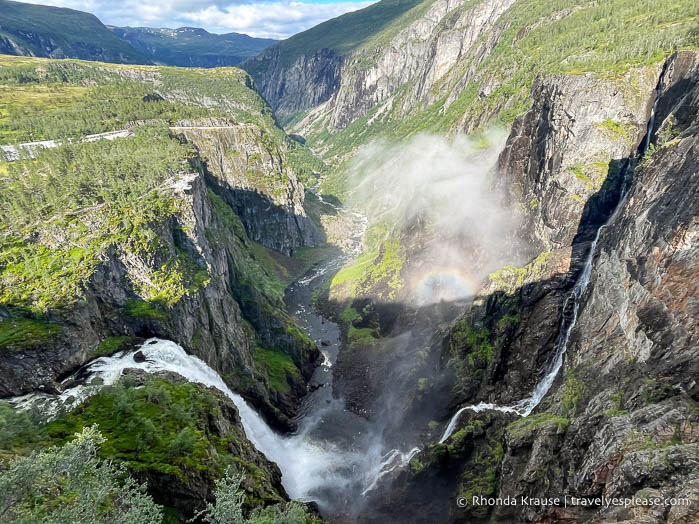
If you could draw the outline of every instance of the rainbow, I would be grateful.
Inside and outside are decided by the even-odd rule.
[[[416,273],[408,282],[411,297],[420,305],[426,305],[442,301],[450,301],[463,299],[474,295],[480,287],[480,279],[473,275],[468,273],[461,268],[450,266],[430,266],[426,270]]]

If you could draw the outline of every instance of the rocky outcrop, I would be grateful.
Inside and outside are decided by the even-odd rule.
[[[89,280],[82,301],[70,311],[49,313],[49,325],[60,326],[60,333],[29,347],[3,346],[0,350],[3,372],[0,396],[20,395],[40,387],[57,388],[56,381],[99,354],[100,342],[109,337],[156,336],[173,340],[202,359],[224,376],[232,387],[242,393],[277,426],[289,427],[300,397],[305,393],[305,380],[310,377],[319,353],[315,345],[297,329],[285,310],[280,298],[267,293],[254,276],[264,274],[251,253],[250,241],[232,209],[205,182],[205,174],[200,171],[181,176],[165,192],[176,199],[178,212],[158,226],[158,251],[137,256],[113,248]],[[184,257],[199,283],[169,307],[142,301],[137,292],[137,283],[150,278],[152,270],[177,257]],[[291,356],[300,373],[286,376],[290,386],[287,391],[273,391],[269,384],[266,371],[255,358],[259,342]],[[194,158],[193,165],[202,164]]]
[[[439,0],[432,3],[426,12],[391,39],[389,44],[373,51],[370,61],[364,54],[345,60],[341,82],[336,96],[329,102],[327,110],[331,112],[328,123],[331,128],[342,129],[368,113],[370,109],[384,102],[402,86],[412,83],[404,100],[400,102],[399,115],[404,116],[417,106],[426,107],[437,97],[430,89],[463,57],[471,53],[478,39],[492,29],[495,21],[509,8],[514,0],[491,0],[474,4],[459,0]]]
[[[588,205],[596,197],[613,199],[620,191],[603,183],[572,227],[556,210],[563,211],[564,204],[550,199],[548,193],[565,191],[555,184],[530,182],[530,191],[551,213],[531,214],[530,229],[551,234],[532,235],[538,241],[557,239],[569,245],[542,254],[524,268],[506,268],[493,274],[465,317],[455,324],[445,342],[445,362],[455,375],[451,413],[459,406],[488,401],[504,407],[528,396],[549,367],[561,320],[572,314],[562,301],[579,275],[590,248],[589,234],[606,221],[593,255],[590,282],[582,297],[561,370],[549,391],[531,415],[525,417],[488,410],[463,412],[451,437],[443,444],[429,444],[394,482],[395,493],[376,503],[379,521],[399,521],[408,514],[431,514],[451,522],[693,522],[699,509],[697,485],[697,351],[697,288],[698,144],[699,54],[681,51],[667,60],[660,75],[660,92],[651,126],[649,148],[641,159],[634,153],[643,133],[627,145],[629,190],[616,215],[610,217],[610,207]],[[585,142],[600,112],[610,108],[595,106],[587,127],[580,115],[569,123],[582,131],[553,147],[560,133],[537,133],[552,126],[525,124],[554,114],[543,104],[544,115],[529,115],[516,124],[500,164],[520,167],[519,173],[545,173],[577,153],[577,137]],[[552,151],[538,169],[512,162],[517,144],[536,144],[535,152]],[[517,498],[517,505],[484,506],[472,503],[472,496]],[[419,499],[426,485],[439,490],[449,502],[442,505]],[[531,497],[569,498],[567,505],[531,501]],[[555,78],[552,85],[575,87],[586,80]],[[654,105],[654,91],[638,104],[642,111]],[[600,497],[636,500],[605,504],[593,500]],[[560,220],[555,228],[541,218],[554,215]],[[466,498],[464,508],[452,504],[458,495]],[[407,496],[411,502],[405,513],[399,506]],[[434,442],[439,436],[433,430],[428,440]],[[566,98],[560,90],[554,99]]]
[[[295,248],[315,245],[322,242],[322,237],[311,220],[307,217],[304,207],[304,189],[291,169],[287,166],[284,152],[273,138],[268,136],[266,131],[255,124],[235,123],[226,119],[207,119],[202,120],[178,122],[174,128],[185,140],[194,144],[197,148],[203,161],[203,166],[211,183],[217,187],[219,193],[241,218],[249,238],[269,248],[291,255]]]
[[[603,222],[618,199],[620,185],[629,157],[633,155],[645,135],[658,74],[657,67],[631,71],[622,77],[613,80],[601,79],[588,75],[566,75],[538,79],[532,89],[533,106],[529,111],[516,119],[498,166],[499,183],[509,193],[510,203],[524,217],[516,236],[530,243],[533,255],[571,245],[577,235],[588,236]],[[578,228],[582,222],[586,230]]]
[[[139,369],[126,368],[118,382],[89,398],[77,408],[47,426],[49,437],[60,439],[77,428],[97,425],[107,442],[101,452],[104,459],[123,463],[137,479],[145,484],[149,493],[157,503],[169,508],[175,522],[185,522],[213,501],[216,481],[231,467],[233,473],[242,476],[241,489],[246,494],[245,509],[287,501],[287,494],[281,483],[281,473],[277,465],[270,461],[248,440],[236,406],[230,398],[217,389],[188,381],[177,373],[163,372],[151,375]],[[195,444],[185,442],[187,434],[195,436]]]
[[[340,81],[343,59],[332,51],[322,48],[309,55],[302,55],[289,63],[281,54],[278,46],[273,46],[266,50],[259,56],[249,59],[240,66],[252,74],[255,80],[257,89],[281,117],[315,107],[329,99],[336,91]]]
[[[341,57],[326,48],[286,60],[281,54],[279,45],[272,47],[258,57],[246,61],[242,66],[254,77],[257,87],[280,116],[287,116],[299,111],[312,110],[309,116],[293,127],[301,134],[305,134],[311,126],[317,127],[320,121],[329,129],[335,130],[344,128],[382,104],[400,103],[399,113],[405,117],[415,106],[425,107],[437,96],[430,90],[444,74],[462,58],[470,53],[481,36],[492,30],[495,20],[513,4],[512,0],[490,0],[473,4],[464,0],[438,0],[427,5],[417,5],[410,13],[415,13],[411,21],[379,46],[368,45]],[[398,103],[391,98],[403,85],[408,87],[407,94]]]

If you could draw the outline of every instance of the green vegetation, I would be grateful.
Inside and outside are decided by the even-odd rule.
[[[76,10],[0,0],[0,36],[11,39],[27,54],[33,56],[46,56],[47,52],[46,46],[50,46],[50,52],[59,49],[64,55],[79,58],[127,63],[148,63],[149,59],[144,54],[116,36],[99,21],[94,15]]]
[[[139,299],[130,299],[126,301],[123,309],[125,314],[133,318],[163,321],[167,320],[169,317],[167,311],[163,310],[159,305],[150,303]]]
[[[322,524],[322,520],[309,512],[304,506],[296,502],[292,502],[255,509],[248,518],[244,518],[243,505],[245,498],[245,493],[241,486],[244,477],[228,468],[225,476],[216,481],[216,488],[214,492],[215,503],[209,502],[204,510],[197,513],[195,518],[210,524]]]
[[[486,329],[475,329],[467,325],[465,319],[461,319],[453,327],[451,338],[452,347],[460,353],[465,353],[471,366],[475,366],[475,358],[486,363],[492,358],[494,349],[490,341],[490,332]]]
[[[356,148],[378,137],[400,140],[422,131],[442,133],[463,127],[466,122],[480,122],[481,127],[494,120],[509,127],[516,116],[526,111],[531,105],[530,89],[537,74],[548,76],[563,73],[581,74],[588,73],[611,78],[626,86],[623,96],[637,96],[639,72],[628,79],[621,77],[629,70],[657,63],[679,48],[699,46],[699,36],[695,29],[699,13],[699,7],[690,0],[671,0],[659,11],[654,1],[612,0],[608,2],[581,4],[575,0],[522,0],[515,3],[497,20],[495,29],[484,34],[475,45],[475,50],[495,33],[502,33],[493,51],[483,60],[474,53],[467,54],[430,88],[430,105],[416,108],[406,116],[404,105],[414,91],[416,79],[409,80],[394,93],[391,109],[379,115],[379,106],[341,130],[329,133],[321,119],[306,137],[310,145],[329,159],[343,159]],[[405,27],[412,19],[409,15],[430,5],[428,0],[406,13],[355,50],[352,56],[360,69],[373,64],[376,47],[386,44],[395,29]],[[602,127],[612,133],[627,132],[613,122],[606,122]],[[478,88],[489,83],[497,87],[483,97]],[[470,69],[473,73],[465,86],[460,81]],[[470,8],[474,3],[468,2],[458,10]],[[317,26],[317,34],[324,27]]]
[[[101,340],[95,349],[91,354],[89,358],[94,358],[111,355],[117,352],[130,341],[133,340],[133,337],[125,336],[112,336]]]
[[[614,138],[619,138],[623,139],[628,140],[634,136],[635,130],[628,127],[621,123],[608,118],[605,122],[599,124],[599,127],[604,130],[608,133]]]
[[[71,308],[81,300],[86,284],[100,263],[113,253],[138,264],[138,269],[127,273],[136,294],[154,307],[130,304],[124,309],[133,316],[164,320],[167,308],[209,284],[208,269],[196,255],[165,245],[160,238],[162,226],[171,216],[183,231],[188,227],[181,200],[171,188],[196,168],[190,164],[196,150],[181,141],[167,126],[183,119],[224,116],[237,122],[254,124],[255,138],[275,155],[289,146],[301,172],[310,151],[284,136],[263,99],[249,87],[251,79],[241,70],[230,68],[210,70],[123,66],[90,63],[73,60],[52,61],[0,56],[0,142],[13,143],[24,140],[77,138],[86,134],[120,129],[139,121],[130,138],[67,143],[55,148],[39,150],[35,157],[0,163],[4,184],[0,199],[0,303],[38,313]],[[222,222],[237,233],[242,259],[241,275],[248,279],[241,287],[257,288],[279,302],[286,284],[274,273],[279,267],[262,247],[248,241],[238,215],[212,193],[210,198]]]
[[[44,426],[35,427],[34,432],[42,444],[64,443],[73,433],[96,423],[106,439],[99,453],[100,457],[123,464],[135,472],[148,471],[154,474],[172,475],[183,482],[220,477],[229,466],[235,467],[249,479],[252,486],[270,502],[280,501],[279,496],[272,490],[268,474],[245,457],[251,450],[243,434],[235,427],[223,434],[210,422],[221,415],[222,407],[218,396],[206,388],[192,383],[174,383],[154,377],[146,377],[144,381],[135,380],[127,376],[114,386],[108,386],[77,409]],[[6,444],[17,446],[19,436]]]
[[[484,431],[484,421],[473,417],[468,424],[453,434],[447,442],[447,456],[451,459],[463,459],[471,455],[470,459],[471,467],[463,473],[459,489],[459,495],[466,497],[469,501],[473,495],[491,496],[496,493],[497,487],[498,469],[503,458],[504,452],[501,442],[502,430],[494,431]],[[438,444],[434,449],[435,453],[439,453]]]
[[[574,373],[570,372],[566,379],[565,388],[561,399],[561,403],[568,417],[572,419],[575,415],[578,407],[579,401],[586,388],[585,383],[577,378]]]
[[[254,355],[255,360],[266,373],[269,385],[272,390],[281,393],[287,393],[290,389],[288,378],[289,377],[298,381],[300,378],[300,372],[289,355],[278,349],[268,349],[258,345]]]
[[[624,389],[620,389],[610,396],[610,399],[614,408],[606,409],[605,414],[612,417],[625,415],[629,413],[629,411],[622,408],[624,396]]]
[[[301,183],[306,187],[315,187],[320,177],[328,173],[330,169],[328,165],[321,159],[315,155],[306,147],[299,145],[297,142],[289,140],[289,149],[286,153],[287,164],[294,172]]]
[[[531,415],[519,419],[507,426],[506,431],[511,435],[515,437],[521,438],[526,436],[541,428],[550,429],[555,429],[557,433],[563,433],[567,430],[569,423],[569,419],[564,417],[559,416],[544,412]]]
[[[382,244],[378,256],[370,266],[366,268],[364,275],[359,284],[360,288],[366,288],[370,287],[376,289],[377,286],[381,286],[377,294],[379,298],[393,299],[403,285],[401,274],[401,270],[406,260],[405,256],[401,251],[400,241],[394,238],[386,241]]]
[[[281,63],[286,66],[292,63],[299,57],[312,54],[321,49],[328,49],[338,55],[342,56],[363,46],[384,29],[389,27],[392,21],[416,6],[420,6],[421,0],[384,0],[358,11],[351,12],[325,22],[276,44],[279,50]],[[262,67],[258,61],[249,61],[242,65],[254,75],[258,68]]]
[[[374,342],[376,333],[375,330],[369,327],[356,327],[355,324],[361,322],[363,318],[362,314],[349,304],[343,311],[340,316],[340,320],[346,328],[346,333],[347,341],[350,346],[361,344],[370,344]]]
[[[335,298],[352,298],[362,295],[372,295],[378,298],[392,300],[403,286],[401,271],[406,259],[398,239],[388,239],[380,243],[376,250],[372,249],[351,261],[335,274],[330,283],[331,295]],[[370,245],[374,243],[369,240]]]
[[[117,472],[124,492],[119,499],[111,499],[114,505],[96,502],[85,518],[91,522],[121,522],[130,515],[123,501],[129,500],[132,483],[126,472],[143,472],[146,476],[168,475],[169,482],[202,483],[226,476],[216,484],[218,488],[234,474],[247,489],[235,500],[248,511],[253,509],[249,518],[255,523],[288,522],[320,523],[302,510],[306,520],[296,520],[299,510],[290,504],[258,510],[254,507],[283,501],[275,489],[269,472],[255,461],[256,453],[238,425],[229,426],[215,421],[224,415],[223,396],[203,386],[184,382],[174,383],[160,378],[124,376],[116,385],[106,387],[75,410],[48,424],[41,425],[33,412],[17,412],[0,402],[0,449],[15,461],[0,476],[3,492],[0,496],[0,512],[6,511],[3,522],[44,522],[40,516],[56,511],[73,512],[83,499],[94,495],[93,469],[97,469],[104,487],[109,491],[112,473]],[[64,463],[77,475],[62,478],[63,466],[59,466],[59,474],[54,481],[37,467],[37,460],[55,460],[56,454],[83,445],[85,435],[99,436],[89,454],[78,457],[71,454]],[[55,522],[82,521],[78,513],[66,513],[66,519],[54,512]],[[15,500],[28,500],[15,494],[29,492],[30,506],[13,506]],[[26,477],[28,467],[37,474],[37,478]],[[160,522],[157,518],[129,522]],[[148,500],[143,485],[137,491]],[[125,513],[115,517],[111,511],[119,509]],[[29,453],[40,445],[41,451]],[[292,520],[283,520],[288,514]]]
[[[344,285],[349,286],[348,294],[353,295],[356,287],[367,269],[371,266],[373,262],[378,256],[378,252],[369,252],[363,254],[349,262],[339,271],[334,275],[331,281],[331,288],[338,288]]]
[[[51,447],[18,459],[0,473],[0,514],[6,523],[54,522],[91,522],[105,524],[114,522],[153,523],[162,520],[162,511],[145,492],[145,486],[138,483],[123,468],[98,456],[105,443],[105,439],[94,425],[75,433],[75,438],[61,447]]]
[[[33,97],[16,97],[3,105],[3,111],[7,116],[1,120],[0,135],[0,143],[11,143],[54,139],[59,140],[82,137],[86,135],[122,129],[129,123],[140,120],[155,120],[170,124],[180,119],[204,117],[217,113],[210,110],[173,103],[152,95],[153,86],[110,77],[108,84],[80,90],[68,89],[66,97],[71,96],[71,104],[52,105],[31,103]],[[37,82],[26,87],[27,91],[43,93],[51,89],[58,90],[61,95],[65,92],[51,83],[47,85]],[[51,69],[59,67],[54,62],[46,65]]]
[[[518,268],[514,266],[506,266],[499,270],[490,274],[489,279],[498,290],[502,290],[511,295],[520,289],[525,284],[533,282],[540,278],[545,270],[552,252],[542,252],[531,262],[522,268]]]
[[[10,318],[0,320],[0,349],[8,348],[17,351],[24,350],[35,346],[43,342],[52,340],[61,334],[62,328],[60,325],[41,320],[25,318]]]
[[[451,435],[447,442],[447,448],[450,456],[453,456],[457,458],[463,458],[464,453],[476,434],[479,434],[482,430],[484,423],[483,421],[477,418],[471,418],[466,425]]]
[[[88,279],[109,247],[117,243],[121,249],[134,253],[151,252],[157,249],[157,236],[151,227],[177,211],[172,197],[162,194],[160,189],[168,177],[182,171],[192,150],[172,138],[165,128],[145,127],[137,130],[134,138],[69,145],[41,151],[36,159],[10,163],[9,178],[0,197],[0,303],[18,305],[38,311],[69,306],[80,297],[83,283]],[[170,273],[161,283],[163,287],[178,285],[184,289],[192,284],[174,261],[169,261],[163,269]],[[45,244],[28,240],[37,235],[43,236]],[[151,281],[158,282],[159,274],[155,273]]]

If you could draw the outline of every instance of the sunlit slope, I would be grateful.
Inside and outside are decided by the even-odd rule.
[[[0,0],[0,53],[31,56],[45,56],[57,58],[72,57],[82,59],[121,63],[152,63],[147,54],[137,49],[115,35],[92,14],[70,9]]]
[[[377,137],[403,138],[421,131],[448,132],[463,131],[470,132],[494,121],[507,126],[531,105],[530,91],[536,76],[564,73],[617,77],[635,68],[658,63],[677,49],[696,47],[699,40],[698,22],[699,8],[692,0],[672,0],[659,7],[657,2],[621,0],[582,3],[572,0],[473,0],[448,4],[429,0],[416,5],[359,43],[348,37],[338,42],[343,33],[334,33],[332,42],[324,33],[330,22],[310,30],[302,35],[316,35],[316,46],[299,36],[279,44],[281,54],[273,78],[258,70],[265,62],[248,62],[256,82],[264,87],[273,106],[278,86],[264,84],[277,79],[294,81],[294,71],[283,69],[292,57],[326,48],[342,54],[340,70],[326,99],[311,107],[300,105],[295,114],[288,105],[283,107],[284,122],[327,158],[342,161],[357,147]],[[356,17],[365,16],[364,10],[352,14]]]

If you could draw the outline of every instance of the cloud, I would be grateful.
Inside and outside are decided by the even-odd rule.
[[[188,14],[189,19],[197,25],[213,28],[219,32],[225,29],[249,34],[260,37],[284,38],[314,26],[324,21],[369,5],[373,2],[357,2],[311,3],[292,1],[280,1],[278,2],[266,2],[235,5],[223,8],[212,6],[200,11]]]
[[[285,38],[345,13],[371,5],[372,0],[326,0],[306,1],[284,0],[265,0],[258,2],[247,0],[168,0],[147,3],[140,0],[124,0],[117,2],[110,0],[23,0],[31,3],[67,7],[95,14],[105,24],[121,26],[179,27],[184,26],[198,26],[217,33],[234,32],[245,33],[255,37]]]

